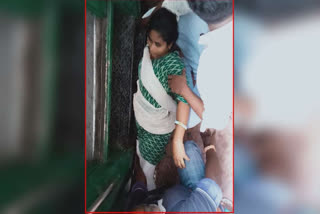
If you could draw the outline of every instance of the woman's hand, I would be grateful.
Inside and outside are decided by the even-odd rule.
[[[185,164],[184,160],[190,161],[188,160],[190,160],[188,156],[186,155],[183,142],[182,140],[173,140],[172,145],[173,159],[176,166],[180,168],[185,168]]]
[[[185,168],[185,164],[184,160],[190,161],[188,160],[190,160],[188,156],[186,155],[184,146],[183,141],[184,136],[185,132],[185,127],[184,127],[180,125],[176,124],[172,139],[172,147],[173,159],[176,166],[180,168]],[[178,103],[176,116],[176,120],[183,124],[187,124],[188,120],[188,117],[190,109],[189,105],[183,102],[179,101]]]

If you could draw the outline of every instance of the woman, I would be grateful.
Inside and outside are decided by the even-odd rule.
[[[141,167],[143,170],[147,180],[148,191],[155,188],[153,176],[155,167],[165,154],[165,148],[169,141],[171,134],[173,133],[172,143],[173,145],[173,156],[176,166],[181,168],[185,167],[184,159],[189,159],[185,153],[183,143],[183,138],[188,120],[189,106],[183,97],[177,94],[172,93],[168,85],[168,75],[181,75],[184,68],[184,64],[179,56],[175,43],[178,37],[178,30],[176,16],[165,8],[161,8],[152,15],[147,30],[147,46],[144,50],[144,54],[139,66],[138,74],[139,76],[137,93],[134,94],[134,109],[136,120],[138,140],[137,143],[137,153],[139,157]]]

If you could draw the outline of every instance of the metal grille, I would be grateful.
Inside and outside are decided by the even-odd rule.
[[[112,53],[112,70],[111,103],[110,126],[110,144],[125,149],[134,145],[135,139],[133,128],[134,128],[134,120],[132,108],[132,98],[135,85],[135,81],[137,78],[137,62],[138,58],[135,56],[137,52],[135,47],[140,45],[135,45],[136,19],[132,16],[125,16],[116,12],[115,11],[114,22]]]

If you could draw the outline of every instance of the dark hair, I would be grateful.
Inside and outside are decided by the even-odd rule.
[[[208,24],[216,24],[222,21],[223,21],[232,14],[233,10],[233,1],[231,0],[188,0],[188,3],[190,7],[193,11],[194,12]]]
[[[176,46],[175,43],[178,38],[178,26],[177,22],[176,15],[164,8],[162,8],[158,10],[151,16],[147,30],[147,37],[152,29],[158,32],[162,37],[162,38],[168,45],[172,43],[174,48]],[[172,47],[171,50],[173,49]]]

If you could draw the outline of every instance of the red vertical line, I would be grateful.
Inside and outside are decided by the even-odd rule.
[[[85,29],[85,37],[84,35],[85,41],[84,40],[85,49],[84,47],[85,53],[84,52],[85,59],[84,57],[85,61],[84,63],[85,67],[85,99],[85,151],[84,149],[85,156],[84,160],[85,168],[85,174],[84,172],[85,180],[85,203],[84,201],[85,207],[85,214],[87,210],[86,207],[86,189],[86,176],[87,172],[86,159],[87,159],[86,152],[86,147],[87,141],[86,134],[86,125],[87,121],[86,116],[86,92],[87,86],[86,86],[87,81],[86,74],[86,41],[87,29],[86,22],[87,24],[86,9],[86,0],[85,1],[85,6],[84,4],[85,10],[85,17],[84,21]]]

